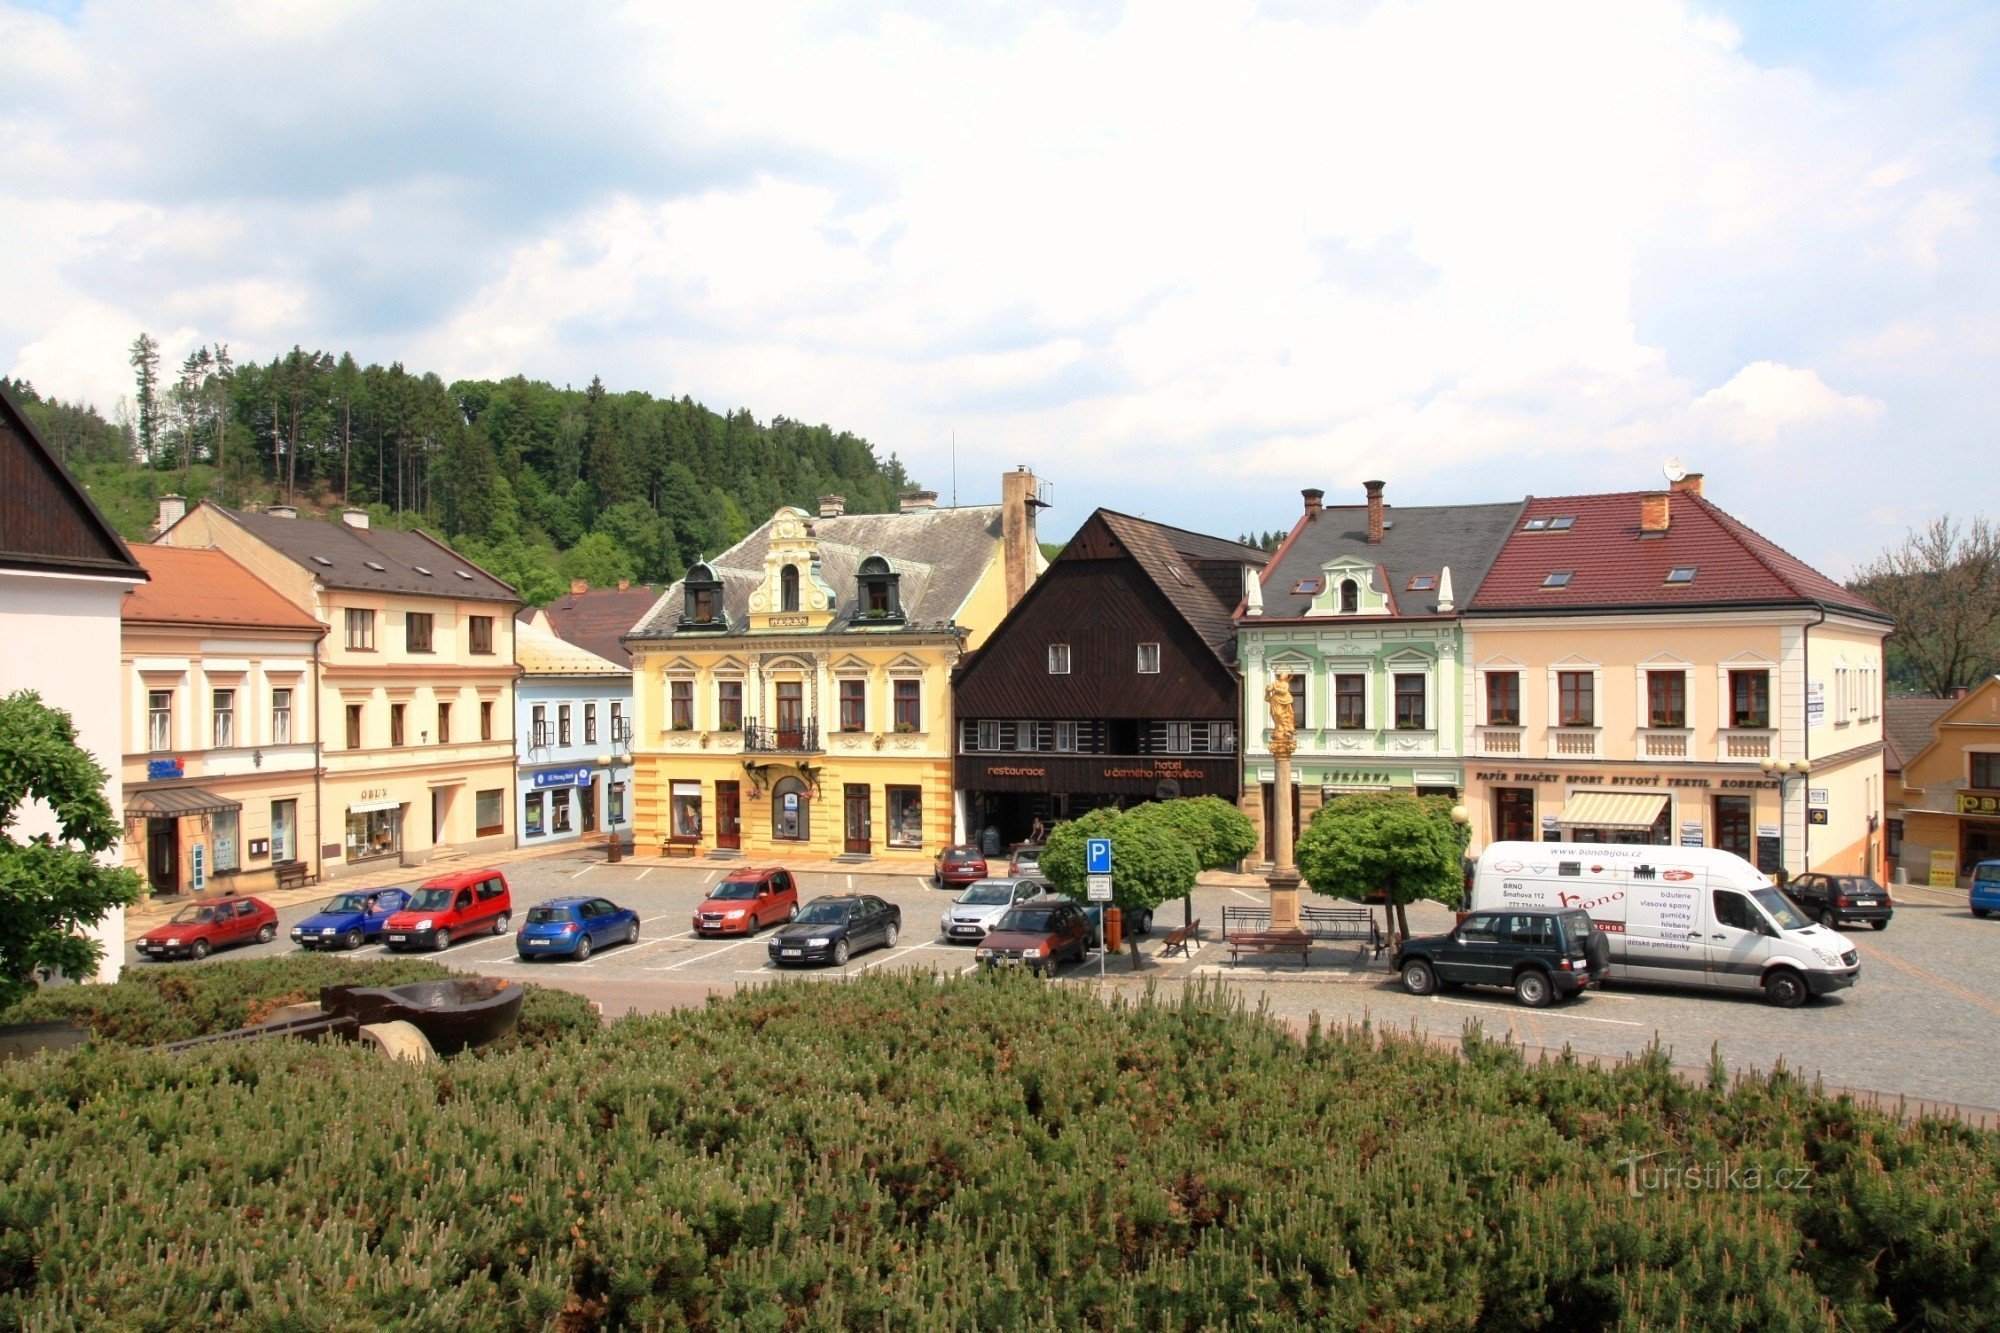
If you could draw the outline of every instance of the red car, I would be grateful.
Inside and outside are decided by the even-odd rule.
[[[742,868],[727,875],[693,913],[694,935],[754,935],[764,926],[792,921],[799,911],[797,887],[790,873],[780,867]]]
[[[936,883],[943,888],[956,888],[968,885],[988,877],[987,863],[979,846],[966,844],[945,847],[936,857],[934,875]]]
[[[383,925],[384,944],[393,952],[425,947],[443,951],[455,938],[482,931],[497,935],[507,935],[511,913],[511,892],[504,875],[496,869],[488,868],[455,872],[429,880],[416,891],[404,909],[391,915]]]
[[[157,959],[186,957],[205,958],[213,949],[250,942],[265,943],[276,937],[279,917],[272,906],[254,897],[230,895],[196,900],[181,908],[167,923],[146,933],[135,943],[140,954]]]

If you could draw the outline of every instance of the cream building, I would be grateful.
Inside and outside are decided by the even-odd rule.
[[[320,860],[325,874],[391,859],[414,865],[444,848],[473,852],[513,846],[514,613],[520,602],[513,589],[423,533],[372,529],[364,511],[349,510],[337,521],[302,519],[289,507],[275,506],[261,513],[230,510],[205,502],[164,527],[161,545],[220,548],[327,627],[318,697],[323,761]]]

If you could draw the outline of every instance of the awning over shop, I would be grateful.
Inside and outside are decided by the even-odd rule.
[[[1627,830],[1647,830],[1652,828],[1666,807],[1668,798],[1664,794],[1584,791],[1571,794],[1557,822],[1564,828],[1581,827]]]
[[[385,799],[354,803],[346,807],[348,813],[352,814],[377,812],[397,809],[403,803],[392,799]]]
[[[241,804],[196,787],[135,788],[127,793],[125,818],[168,818],[235,811],[240,811]]]

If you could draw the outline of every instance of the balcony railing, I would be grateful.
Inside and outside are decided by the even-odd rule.
[[[1642,757],[1649,759],[1685,759],[1689,756],[1691,732],[1685,729],[1645,729],[1640,732]]]
[[[755,719],[746,719],[743,726],[744,750],[748,752],[773,753],[818,753],[822,751],[816,718],[808,718],[793,724],[766,725]]]
[[[1522,753],[1523,728],[1516,726],[1481,726],[1476,729],[1476,742],[1479,754],[1497,756],[1516,756]]]
[[[1723,758],[1755,761],[1771,757],[1775,732],[1770,730],[1746,730],[1735,729],[1724,732]]]
[[[1557,757],[1596,758],[1599,754],[1599,733],[1595,727],[1560,727],[1551,730],[1550,754]]]

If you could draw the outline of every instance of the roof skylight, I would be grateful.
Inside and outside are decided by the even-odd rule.
[[[432,577],[432,572],[429,568],[419,565],[413,567],[419,574],[425,577]]]
[[[1575,515],[1551,517],[1548,521],[1548,531],[1565,531],[1572,528],[1576,520]]]
[[[1557,589],[1566,588],[1571,580],[1573,571],[1551,571],[1545,578],[1541,586],[1545,588]]]
[[[317,555],[311,557],[312,561],[321,566],[331,568],[333,563],[330,559]]]
[[[1296,583],[1292,591],[1294,595],[1301,595],[1316,596],[1323,590],[1323,581],[1318,578],[1303,578]]]
[[[1528,532],[1542,531],[1547,529],[1549,520],[1545,518],[1532,518],[1525,522],[1522,530]]]
[[[386,572],[386,567],[378,562],[370,560],[364,562],[367,568],[380,572]]]
[[[1431,574],[1418,574],[1411,577],[1406,587],[1406,591],[1427,591],[1436,589],[1438,585],[1438,576]]]
[[[1685,566],[1672,568],[1667,574],[1665,582],[1670,585],[1681,585],[1692,584],[1695,580],[1698,567],[1694,566]]]
[[[474,581],[474,576],[466,571],[462,570],[454,570],[455,574],[460,578],[467,581]]]

